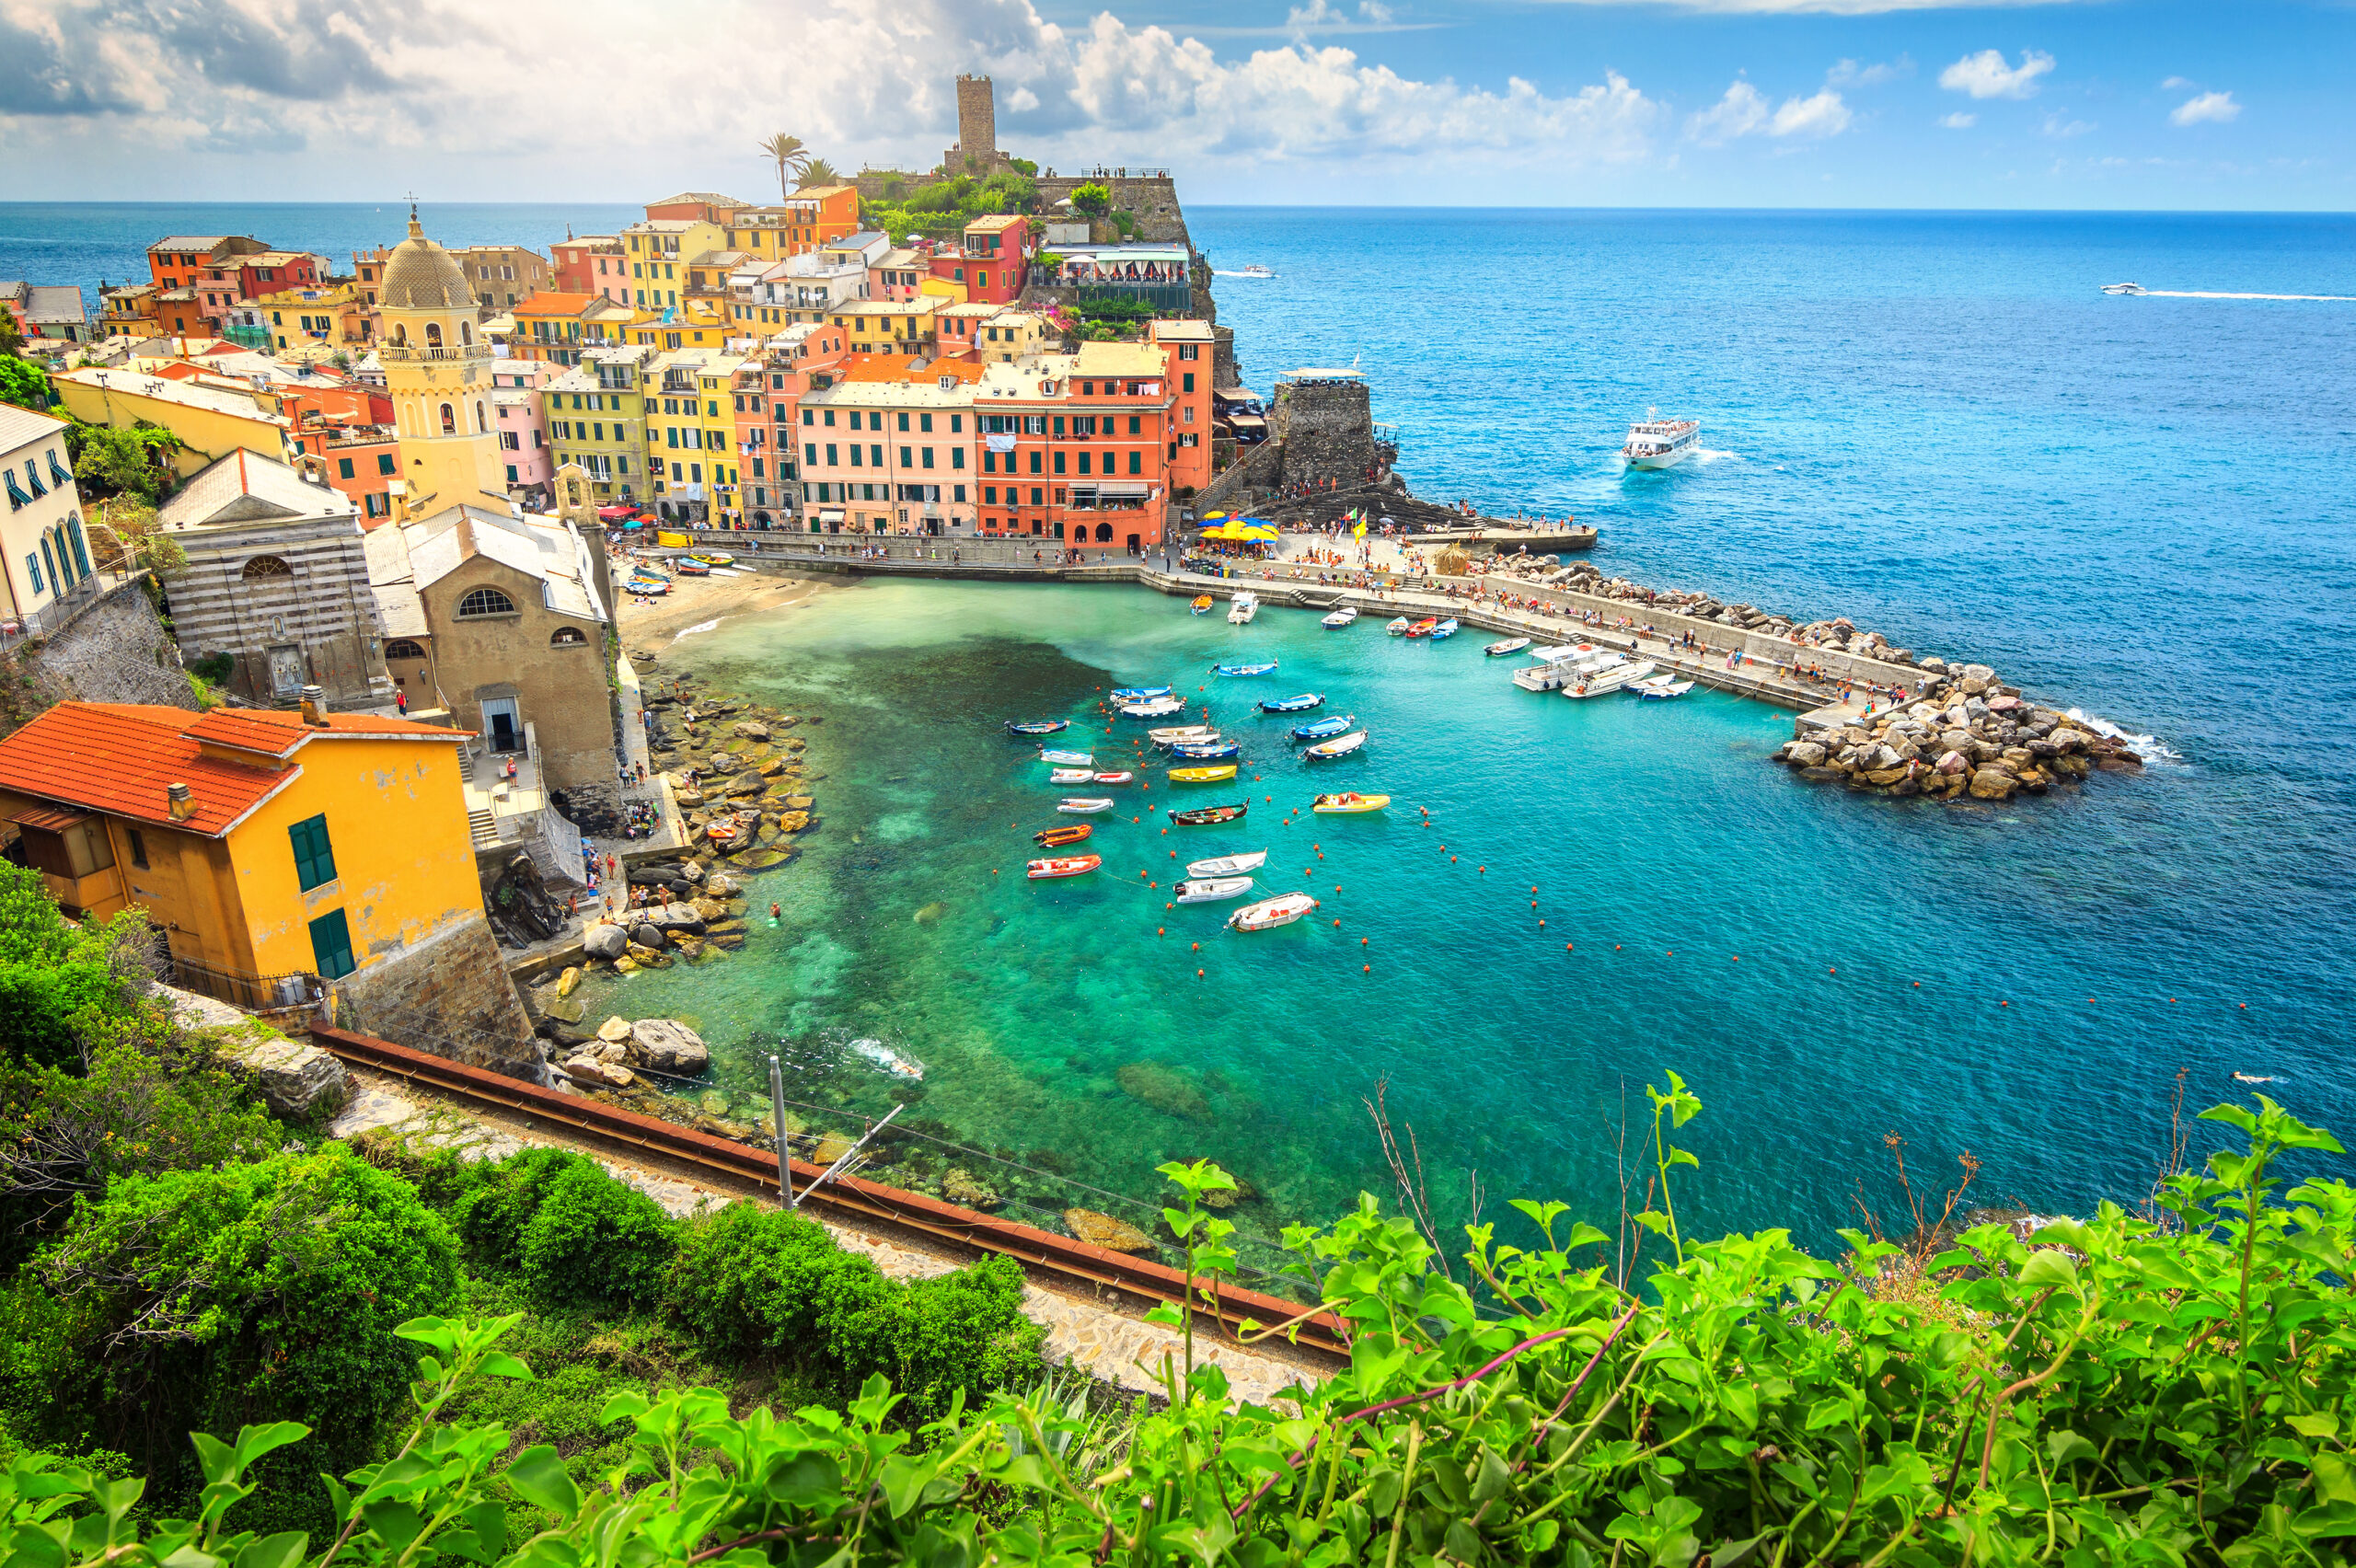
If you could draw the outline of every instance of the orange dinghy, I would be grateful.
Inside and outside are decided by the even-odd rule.
[[[1102,858],[1094,853],[1073,857],[1045,858],[1028,862],[1025,872],[1030,880],[1044,880],[1073,877],[1092,871],[1101,866]]]

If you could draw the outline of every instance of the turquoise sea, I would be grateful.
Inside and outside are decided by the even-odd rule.
[[[2178,760],[2002,809],[1865,800],[1804,787],[1760,759],[1789,733],[1789,714],[1699,691],[1681,704],[1575,703],[1517,693],[1472,633],[1435,648],[1274,610],[1241,631],[1140,590],[868,582],[675,643],[662,658],[808,714],[823,821],[796,866],[756,884],[785,915],[725,962],[627,981],[631,1009],[695,1016],[743,1088],[782,1039],[795,1099],[881,1111],[896,1085],[841,1049],[872,1037],[923,1061],[926,1130],[1066,1167],[1068,1181],[1143,1194],[1159,1159],[1215,1154],[1263,1194],[1238,1214],[1257,1235],[1389,1186],[1362,1101],[1387,1074],[1393,1115],[1415,1123],[1434,1200],[1460,1218],[1474,1169],[1495,1216],[1511,1195],[1563,1196],[1608,1227],[1620,1201],[1614,1122],[1675,1068],[1710,1107],[1686,1135],[1703,1160],[1680,1214],[1704,1228],[1787,1225],[1821,1242],[1865,1200],[1892,1216],[1885,1134],[1905,1137],[1911,1169],[1944,1188],[1967,1147],[1984,1163],[1974,1196],[2062,1210],[2142,1193],[2165,1147],[2175,1075],[2195,1107],[2261,1086],[2304,1116],[2356,1131],[2347,1040],[2356,952],[2356,304],[2102,296],[2105,282],[2196,291],[2356,295],[2356,219],[2333,215],[1619,213],[1201,209],[1189,217],[1216,270],[1265,262],[1278,278],[1215,282],[1253,387],[1295,366],[1358,363],[1420,494],[1596,522],[1606,571],[1809,616],[1844,613],[1914,649],[1986,661],[2034,694],[2158,736]],[[1091,717],[1099,687],[1168,680],[1205,686],[1218,721],[1252,737],[1253,813],[1241,828],[1161,830],[1161,783],[1097,833],[1107,868],[1089,882],[1030,885],[1015,875],[1053,799],[1043,768],[998,728],[1008,716]],[[1164,909],[1172,858],[1269,847],[1266,885],[1323,899],[1316,921],[1249,939],[1222,934],[1218,908]],[[1369,723],[1368,751],[1311,778],[1250,699],[1309,688]],[[1653,406],[1703,420],[1707,457],[1665,474],[1623,476],[1611,457],[1629,420]],[[1327,780],[1397,797],[1380,819],[1284,819]],[[1245,647],[1281,657],[1276,678],[1209,683],[1207,663]],[[546,240],[562,218],[527,213],[508,237]],[[0,277],[21,267],[0,208]]]

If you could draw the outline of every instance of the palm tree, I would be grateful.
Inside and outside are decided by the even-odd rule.
[[[758,144],[761,154],[776,163],[779,173],[781,199],[789,195],[788,174],[800,175],[810,161],[810,156],[800,138],[780,132]]]
[[[807,159],[802,167],[797,190],[841,183],[841,177],[830,163],[822,157],[814,156]]]

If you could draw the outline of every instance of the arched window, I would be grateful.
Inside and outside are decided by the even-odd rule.
[[[449,435],[456,433],[454,408],[450,403],[445,402],[440,405],[440,422],[443,434]]]
[[[483,587],[469,591],[460,602],[457,613],[460,618],[464,618],[516,613],[516,605],[505,594],[494,588]]]
[[[459,325],[461,344],[471,345],[473,340],[470,323],[462,320]]]
[[[474,406],[477,433],[488,433],[488,429],[484,403],[478,398]]]
[[[387,661],[398,659],[422,660],[426,655],[423,647],[414,640],[398,639],[386,643],[383,654]]]
[[[1098,542],[1109,543],[1113,535],[1113,530],[1110,524],[1101,523],[1096,525],[1095,537]]]
[[[288,579],[292,577],[291,568],[283,559],[269,554],[250,558],[243,566],[241,575],[244,580],[250,582],[272,579]]]
[[[426,329],[428,347],[438,348],[444,345],[442,329],[439,323],[428,323]]]
[[[556,630],[550,638],[550,646],[565,646],[584,645],[587,640],[582,631],[575,628],[566,627]]]
[[[405,323],[396,323],[394,327],[392,341],[395,346],[406,347],[408,343]]]

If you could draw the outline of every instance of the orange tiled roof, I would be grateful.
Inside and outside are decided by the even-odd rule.
[[[528,296],[512,307],[512,313],[518,316],[532,314],[576,315],[593,302],[606,297],[601,294],[539,291]]]
[[[306,730],[296,714],[218,709],[191,723],[188,712],[168,707],[65,702],[42,713],[0,743],[0,789],[216,837],[298,776],[296,769],[273,770],[201,756],[197,731],[218,743],[283,755],[308,737],[422,733],[424,737],[455,741],[468,732],[357,715],[334,715],[329,731]],[[179,824],[171,821],[166,786],[175,782],[189,784],[195,812]]]
[[[926,359],[920,363],[913,357],[872,354],[845,356],[838,382],[849,384],[901,383],[934,385],[942,375],[955,375],[962,382],[972,384],[980,380],[984,367],[970,360],[945,358]]]

